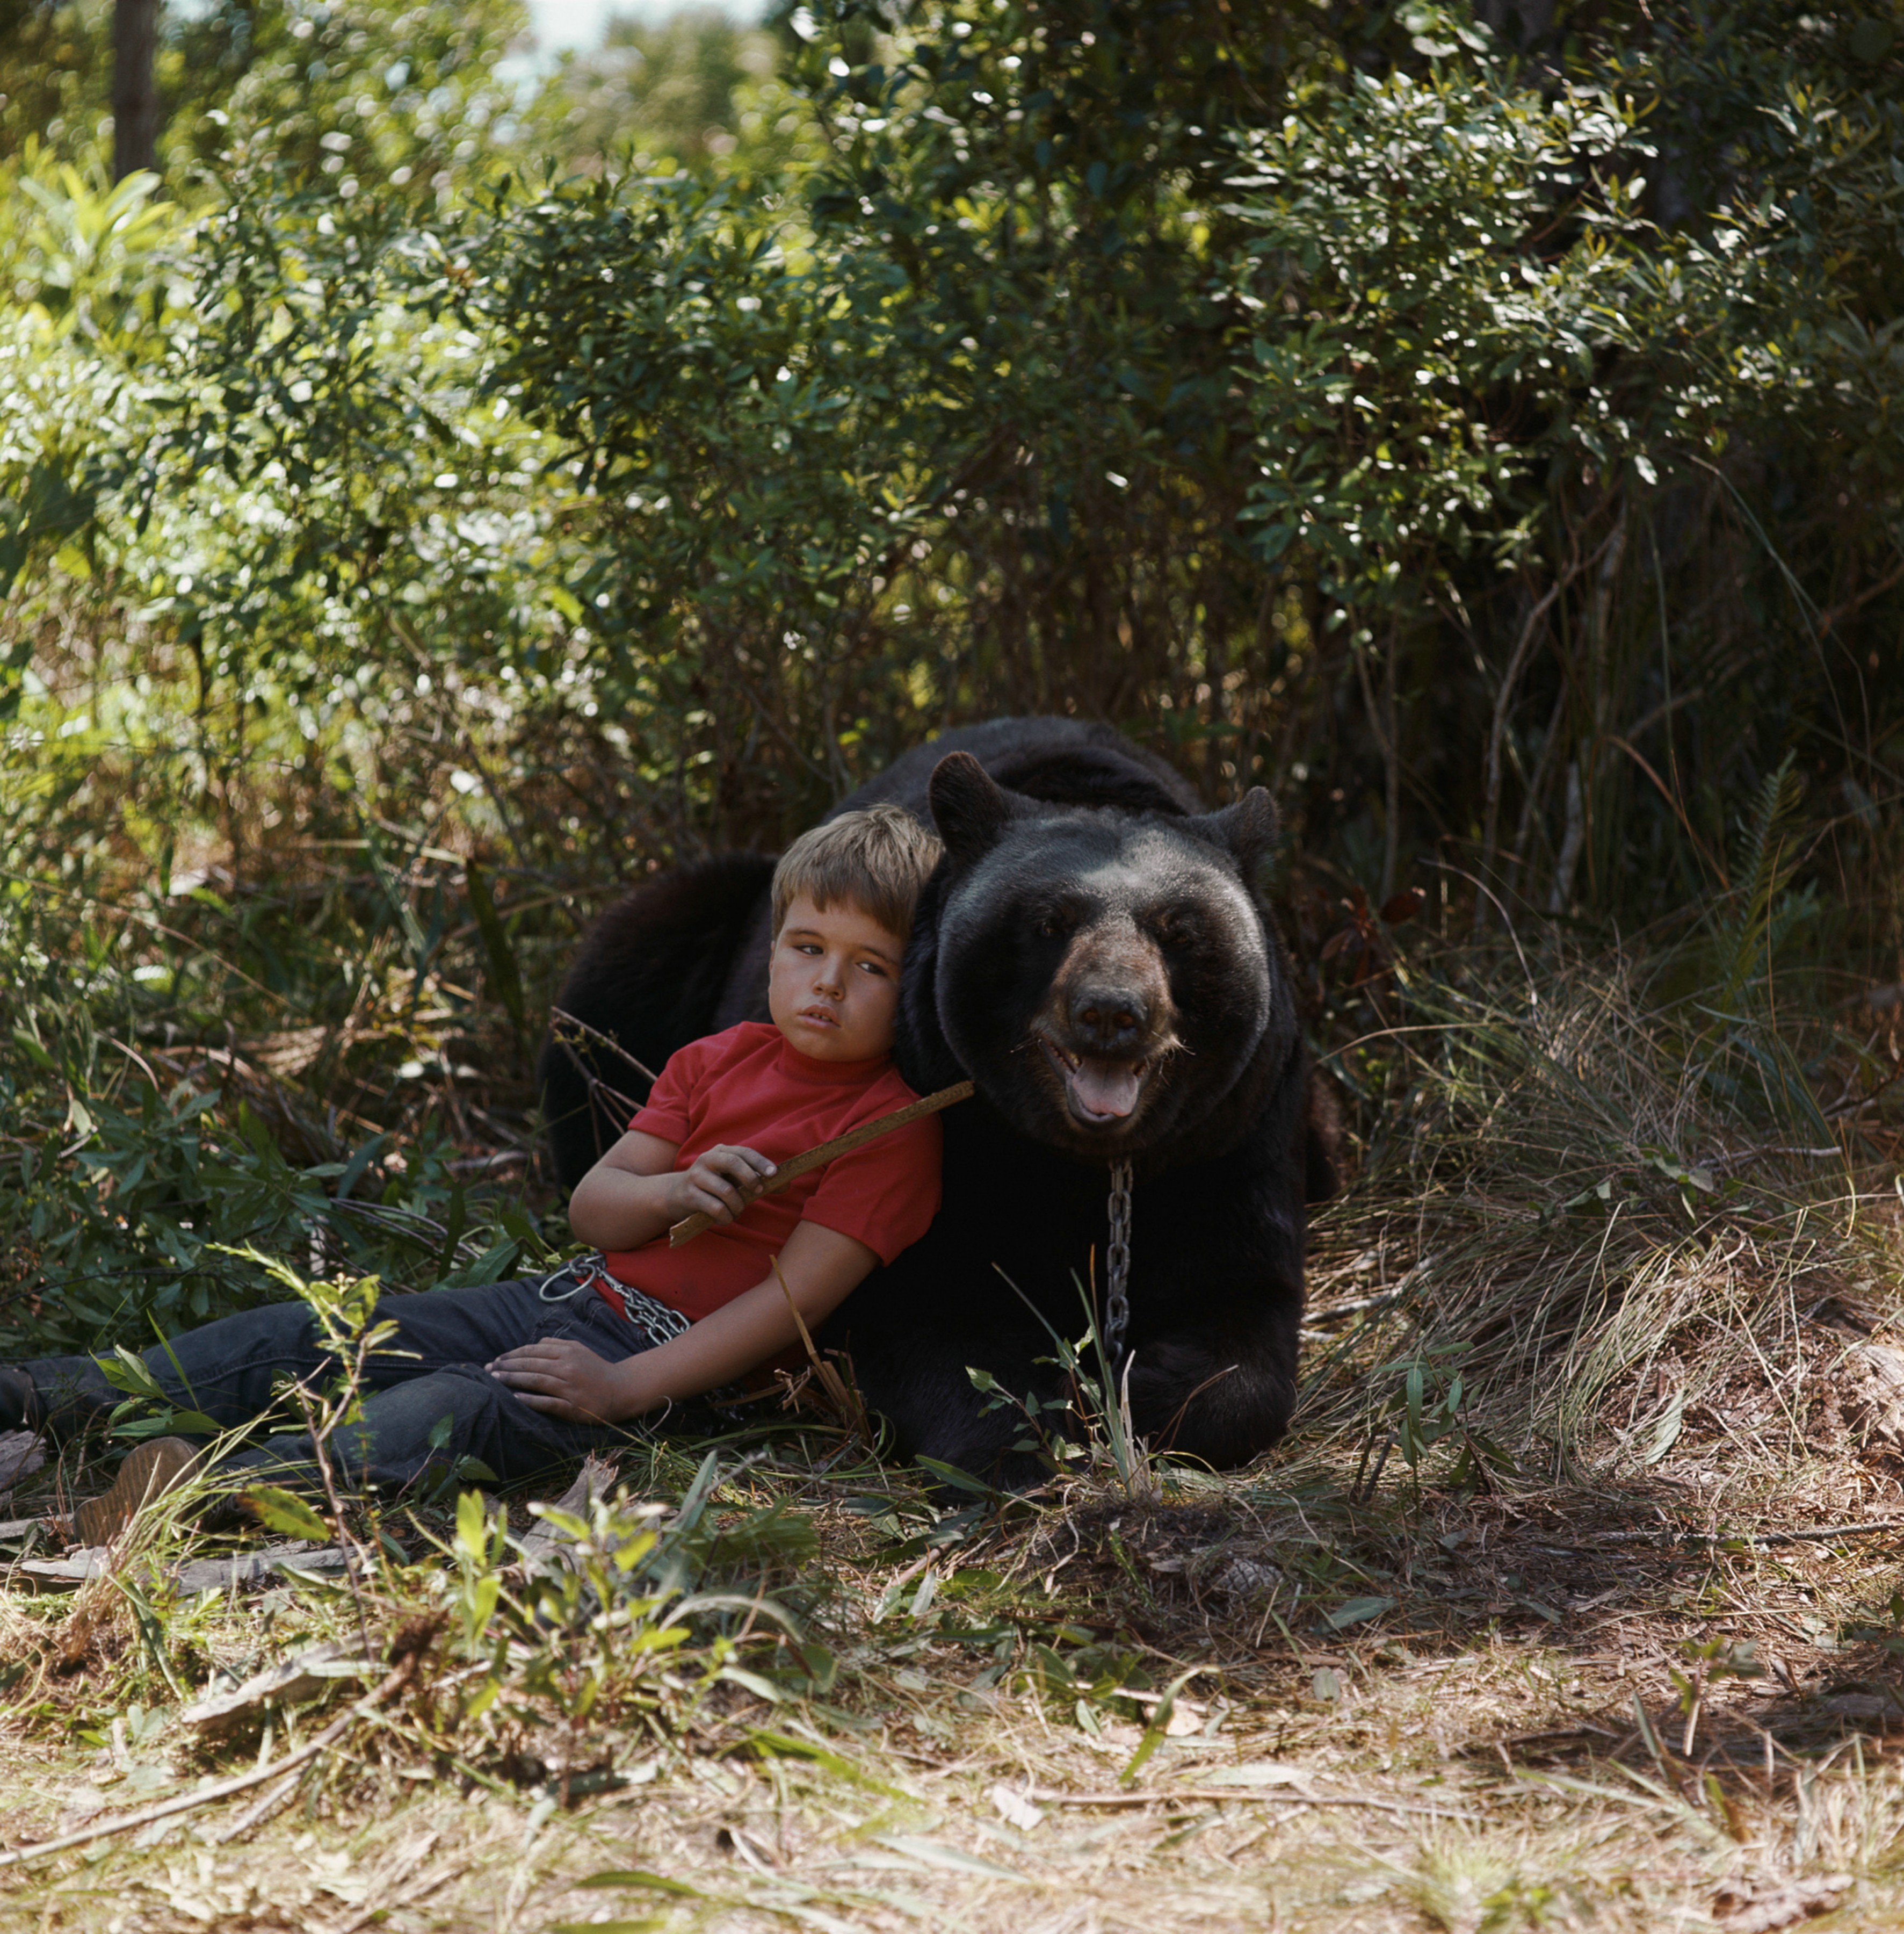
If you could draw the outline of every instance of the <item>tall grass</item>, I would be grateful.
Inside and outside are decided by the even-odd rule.
[[[1881,1269],[1896,1294],[1897,1262],[1875,1262],[1855,1235],[1859,1200],[1881,1180],[1877,1160],[1892,1138],[1875,1119],[1827,1121],[1815,1090],[1820,1074],[1854,1059],[1793,994],[1784,1035],[1770,1029],[1764,987],[1730,987],[1662,999],[1680,963],[1614,956],[1549,956],[1536,973],[1485,978],[1449,962],[1404,976],[1406,1018],[1382,1033],[1387,1076],[1365,1177],[1318,1225],[1312,1340],[1300,1431],[1353,1441],[1380,1425],[1410,1366],[1463,1382],[1469,1421],[1548,1477],[1635,1466],[1645,1454],[1632,1435],[1655,1365],[1671,1361],[1679,1411],[1751,1368],[1775,1379],[1803,1370],[1799,1326],[1820,1305]],[[1355,1325],[1344,1333],[1330,1319],[1337,1303]]]

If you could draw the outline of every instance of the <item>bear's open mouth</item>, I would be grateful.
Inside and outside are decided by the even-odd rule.
[[[1072,1053],[1042,1031],[1038,1039],[1063,1085],[1072,1117],[1084,1125],[1101,1128],[1125,1122],[1135,1113],[1145,1082],[1154,1064],[1154,1056],[1127,1062]]]

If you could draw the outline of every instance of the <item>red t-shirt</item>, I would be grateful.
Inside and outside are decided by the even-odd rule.
[[[798,1178],[781,1192],[756,1198],[734,1223],[711,1228],[680,1249],[671,1249],[665,1234],[638,1250],[606,1254],[609,1273],[697,1321],[769,1277],[772,1262],[799,1222],[811,1221],[859,1240],[888,1263],[925,1232],[940,1205],[941,1131],[936,1114],[889,1133]],[[629,1122],[630,1128],[678,1143],[678,1171],[719,1143],[750,1147],[778,1163],[918,1098],[885,1058],[853,1063],[821,1062],[799,1053],[769,1023],[745,1023],[686,1045],[669,1059],[646,1104]]]

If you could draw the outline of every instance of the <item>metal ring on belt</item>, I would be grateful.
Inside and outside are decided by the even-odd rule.
[[[686,1332],[691,1326],[690,1318],[637,1288],[621,1282],[609,1272],[600,1251],[590,1251],[569,1261],[542,1280],[538,1288],[539,1297],[544,1302],[565,1301],[587,1290],[600,1292],[622,1317],[656,1346]]]

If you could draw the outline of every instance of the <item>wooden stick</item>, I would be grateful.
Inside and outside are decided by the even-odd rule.
[[[1416,1805],[1369,1796],[1319,1794],[1293,1783],[1271,1788],[1193,1787],[1077,1794],[1035,1787],[1027,1789],[1027,1797],[1035,1803],[1085,1807],[1116,1808],[1192,1801],[1238,1801],[1342,1807],[1478,1821],[1483,1816],[1453,1807]]]
[[[967,1080],[943,1089],[780,1163],[759,1193],[763,1196],[778,1193],[799,1177],[876,1139],[970,1097],[974,1092],[974,1083]],[[709,1215],[701,1212],[674,1224],[669,1232],[670,1248],[681,1246],[716,1224]]]
[[[269,1782],[309,1761],[338,1740],[353,1723],[367,1716],[402,1683],[413,1667],[407,1659],[374,1691],[305,1746],[263,1768],[208,1785],[132,1813],[120,1815],[70,1833],[0,1852],[0,1867],[6,1867],[167,1818]]]
[[[1842,1538],[1904,1532],[1904,1519],[1845,1523],[1761,1532],[1715,1531],[1708,1532],[1676,1528],[1659,1531],[1617,1531],[1602,1534],[1592,1544],[1541,1543],[1536,1548],[1550,1551],[1592,1554],[1610,1545],[1647,1547],[1663,1551],[1682,1544],[1705,1545],[1734,1542],[1756,1546],[1771,1546],[1835,1540]]]

